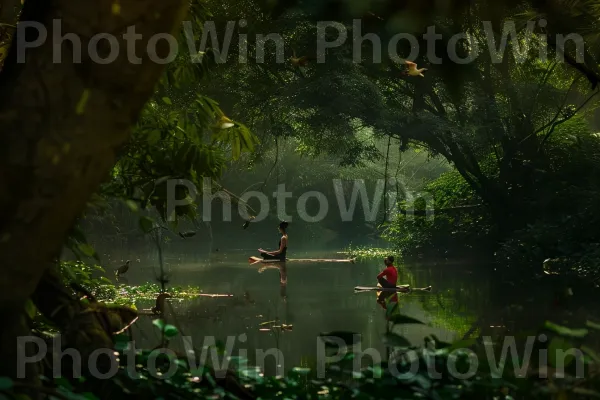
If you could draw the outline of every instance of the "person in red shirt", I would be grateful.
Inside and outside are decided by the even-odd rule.
[[[396,288],[397,284],[398,277],[398,273],[396,268],[393,264],[394,258],[393,256],[388,256],[383,260],[386,267],[381,273],[377,275],[377,279],[380,285],[384,288]],[[381,292],[377,300],[379,304],[385,307],[385,301],[387,297],[393,296],[392,301],[397,298],[397,293],[389,291],[381,291]]]

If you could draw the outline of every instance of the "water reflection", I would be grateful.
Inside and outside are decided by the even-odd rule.
[[[376,286],[375,276],[381,271],[381,260],[366,261],[353,264],[299,263],[283,263],[248,266],[244,253],[237,254],[220,252],[218,259],[208,263],[185,262],[173,263],[170,285],[180,286],[197,285],[206,293],[230,293],[232,297],[200,297],[185,301],[167,300],[169,310],[167,318],[181,326],[182,333],[191,337],[195,347],[202,348],[209,335],[226,342],[229,336],[234,343],[234,352],[245,349],[251,362],[255,357],[256,350],[279,349],[283,355],[286,369],[295,366],[314,366],[316,362],[317,338],[320,332],[337,331],[357,332],[362,335],[361,345],[363,349],[374,348],[384,354],[385,346],[382,339],[387,330],[386,311],[377,303],[377,292],[354,293],[354,286]],[[398,284],[409,284],[413,287],[433,286],[433,293],[395,294],[395,313],[404,313],[431,325],[412,325],[395,329],[414,344],[421,344],[425,336],[432,333],[445,341],[464,335],[480,315],[486,311],[489,285],[486,276],[466,273],[462,268],[425,265],[399,266]],[[135,333],[138,346],[155,346],[161,338],[148,317],[138,322]],[[132,269],[128,278],[131,285],[141,284],[154,278],[151,263],[147,268]],[[294,326],[290,330],[277,328],[266,330],[262,322],[277,321],[269,326]],[[282,359],[273,357],[269,369],[273,372]],[[311,258],[330,258],[332,254],[305,255]],[[150,308],[155,304],[137,304],[138,309]],[[182,342],[172,342],[173,347],[183,350]],[[242,343],[239,338],[243,333],[245,339]]]
[[[319,333],[335,331],[356,332],[360,334],[362,350],[373,348],[386,355],[386,348],[382,339],[390,327],[387,320],[388,308],[377,304],[377,292],[353,293],[354,286],[376,286],[375,278],[382,268],[380,259],[348,264],[313,263],[247,266],[247,256],[255,250],[219,251],[207,257],[197,244],[174,242],[165,246],[164,258],[171,279],[169,286],[199,286],[204,293],[230,293],[232,297],[200,297],[187,301],[167,300],[166,320],[179,327],[183,336],[189,336],[197,349],[210,344],[210,337],[225,342],[231,338],[234,355],[243,348],[252,364],[257,360],[256,350],[279,349],[283,357],[270,357],[266,364],[266,374],[276,373],[277,364],[287,369],[297,366],[315,367]],[[511,335],[524,329],[536,330],[545,320],[561,321],[554,304],[556,292],[565,288],[561,277],[556,277],[556,287],[543,283],[515,286],[492,274],[493,267],[440,262],[435,264],[398,264],[398,284],[408,284],[412,287],[434,286],[432,293],[395,294],[395,306],[388,314],[401,313],[422,321],[427,325],[394,326],[394,332],[403,335],[414,345],[423,344],[424,337],[433,334],[444,342],[478,333],[492,336]],[[137,285],[155,281],[158,267],[156,251],[152,245],[136,246],[126,241],[108,244],[103,252],[100,244],[94,247],[105,257],[107,270],[116,268],[128,259],[135,260],[134,266],[119,283]],[[133,331],[137,347],[154,347],[160,343],[160,335],[151,322],[155,316],[140,316]],[[590,300],[593,296],[574,289],[575,295],[584,298],[585,303],[578,312],[583,322],[591,317]],[[328,253],[293,253],[297,258],[339,258],[334,249]],[[156,306],[154,300],[137,304],[138,311]],[[169,345],[177,351],[185,350],[179,337]],[[294,329],[277,328],[290,326]]]
[[[284,302],[287,302],[287,263],[266,263],[258,269],[258,273],[262,273],[268,269],[276,269],[279,271],[280,283],[280,296]]]

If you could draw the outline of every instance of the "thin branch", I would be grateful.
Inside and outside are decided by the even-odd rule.
[[[588,97],[575,111],[572,115],[554,123],[551,128],[546,134],[543,139],[540,145],[540,149],[546,142],[554,131],[556,127],[569,120],[575,115],[595,96],[600,92],[597,89],[593,94]]]
[[[562,103],[553,119],[551,121],[535,131],[532,135],[536,135],[549,127],[557,120],[567,101],[570,93],[573,87],[578,80],[582,78],[581,77],[580,75],[579,77],[575,78],[571,84],[565,95]],[[529,136],[522,140],[519,144],[526,140],[530,135]]]
[[[213,183],[217,185],[222,191],[234,198],[240,202],[244,204],[244,206],[251,210],[252,212],[256,213],[256,210],[255,210],[245,201],[238,196],[228,190],[223,186],[220,183],[216,182],[213,181]]]
[[[552,74],[557,65],[557,61],[554,61],[549,67],[545,73],[539,85],[535,95],[533,99],[531,109],[529,115],[529,119],[531,119],[536,107],[537,98],[538,98],[543,86],[545,86],[548,80]]]
[[[272,172],[278,163],[279,153],[278,137],[276,135],[275,137],[276,151],[275,158],[274,162],[269,171],[261,187],[260,191],[263,191],[270,177]]]
[[[564,48],[557,45],[555,35],[548,35],[549,44],[556,49],[557,53],[561,54],[565,59],[567,63],[584,75],[592,85],[592,89],[596,89],[599,81],[599,77],[596,71],[590,70],[587,64],[586,56],[587,54],[588,61],[590,57],[588,49],[584,50],[584,63],[579,62],[566,52]]]
[[[245,193],[246,192],[251,188],[258,185],[262,184],[264,182],[259,182],[261,181],[257,182],[256,182],[250,185],[244,189],[241,193]]]
[[[436,209],[435,212],[438,213],[442,213],[458,211],[471,209],[483,207],[485,205],[482,203],[480,204],[467,205]],[[403,209],[399,209],[399,212],[404,215],[408,213],[415,215],[427,215],[428,210],[414,210],[408,211]]]
[[[566,103],[570,92],[573,87],[577,81],[582,77],[580,76],[575,78],[571,84],[567,92],[564,97],[563,101],[561,105],[558,109],[555,115],[550,122],[549,122],[525,137],[517,143],[517,147],[529,139],[535,136],[549,127],[553,126],[558,118]]]
[[[388,139],[386,158],[385,166],[384,179],[383,199],[384,203],[384,213],[382,221],[382,224],[386,221],[387,217],[387,181],[388,175],[389,157],[391,142],[391,136],[389,136]]]

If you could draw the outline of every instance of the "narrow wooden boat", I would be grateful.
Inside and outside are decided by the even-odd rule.
[[[384,288],[380,286],[368,287],[370,286],[356,286],[354,289],[355,292],[362,292],[371,291],[382,292],[380,291],[389,292],[394,292],[407,293],[415,291],[423,291],[430,292],[433,287],[429,286],[424,288],[411,288],[410,285],[399,285],[394,288]]]
[[[288,262],[298,263],[302,262],[307,263],[350,263],[354,264],[355,259],[292,259],[286,259],[285,261],[279,260],[264,259],[255,256],[251,256],[248,260],[251,265],[259,263],[274,264]]]

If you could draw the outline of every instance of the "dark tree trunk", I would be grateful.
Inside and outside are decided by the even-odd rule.
[[[177,28],[187,8],[187,3],[182,0],[147,0],[143,2],[121,2],[120,13],[112,13],[114,0],[99,0],[92,2],[69,0],[26,0],[21,21],[39,21],[48,29],[48,38],[40,47],[27,50],[25,64],[17,64],[14,44],[0,76],[0,236],[0,252],[2,271],[0,282],[0,318],[2,325],[0,348],[3,358],[0,368],[0,375],[16,376],[16,336],[27,334],[22,311],[26,302],[32,295],[50,262],[58,257],[67,232],[83,210],[89,197],[107,177],[114,163],[116,150],[127,140],[130,128],[135,122],[142,107],[149,97],[164,67],[150,60],[145,48],[152,35],[161,32],[171,33]],[[87,44],[94,34],[109,32],[117,37],[119,52],[116,61],[103,65],[96,64],[88,57]],[[72,32],[82,40],[82,63],[74,64],[72,46],[68,40],[62,44],[62,63],[53,63],[53,44],[52,21],[55,17],[61,19],[62,34]],[[127,26],[133,26],[142,39],[136,41],[136,55],[143,59],[142,64],[129,63],[127,56],[127,44],[122,36]],[[157,55],[163,57],[167,54],[166,41],[160,40]],[[99,47],[107,46],[107,40],[101,40]]]

